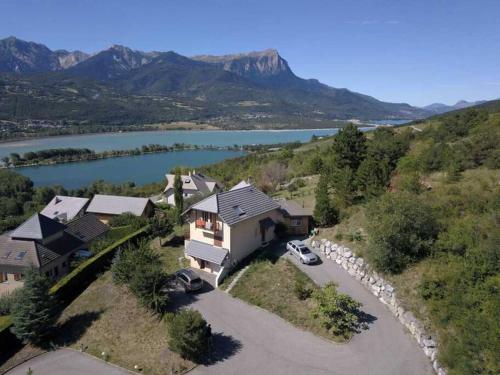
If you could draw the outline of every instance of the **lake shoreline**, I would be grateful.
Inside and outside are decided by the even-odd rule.
[[[157,154],[184,151],[243,151],[250,153],[251,151],[247,150],[243,147],[239,148],[233,147],[207,147],[199,146],[197,147],[190,145],[186,147],[166,149],[154,151],[142,151],[138,153],[134,150],[123,150],[118,154],[114,154],[104,155],[104,153],[118,151],[116,150],[107,151],[95,154],[95,157],[70,160],[50,161],[43,161],[35,163],[18,165],[0,166],[0,169],[7,169],[16,170],[31,167],[39,167],[56,165],[73,163],[88,162],[124,157],[131,157],[152,154]]]
[[[310,128],[275,128],[263,129],[259,128],[249,129],[233,129],[211,128],[185,128],[181,127],[166,129],[153,129],[147,128],[140,130],[139,129],[114,131],[93,132],[89,132],[74,134],[60,134],[29,137],[23,137],[10,139],[0,140],[0,145],[20,143],[24,141],[31,141],[75,137],[80,137],[96,135],[114,135],[138,133],[149,133],[153,132],[157,133],[178,132],[205,132],[209,133],[220,132],[260,132],[264,131],[273,132],[314,131],[337,130],[342,128],[342,126],[337,127],[333,127]],[[365,127],[374,128],[378,125],[374,124],[354,123],[355,126],[363,128]]]

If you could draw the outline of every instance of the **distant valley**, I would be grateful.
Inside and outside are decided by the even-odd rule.
[[[413,119],[427,117],[431,112],[402,103],[389,103],[346,89],[333,88],[313,79],[303,79],[295,75],[286,61],[273,49],[263,51],[224,56],[196,56],[189,58],[173,52],[143,52],[115,45],[94,55],[79,51],[51,50],[43,45],[10,37],[0,41],[0,124],[4,131],[10,127],[25,129],[36,127],[53,129],[77,127],[79,132],[100,126],[125,127],[131,125],[184,121],[213,124],[221,128],[245,129],[256,128],[276,128],[335,127],[350,119],[366,120],[383,119]]]
[[[173,52],[144,52],[117,45],[94,54],[78,51],[52,50],[41,44],[10,37],[0,41],[0,139],[22,138],[28,136],[81,133],[124,130],[143,130],[147,124],[163,124],[163,129],[183,121],[194,128],[207,126],[225,129],[326,128],[343,126],[349,120],[366,121],[370,120],[419,119],[476,104],[461,101],[453,107],[437,103],[421,108],[402,103],[389,103],[343,88],[333,88],[314,79],[304,79],[295,75],[286,60],[275,49],[221,56],[202,55],[186,57]]]

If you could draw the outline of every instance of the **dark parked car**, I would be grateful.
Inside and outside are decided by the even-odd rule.
[[[176,272],[176,281],[178,285],[183,287],[186,292],[196,291],[201,289],[203,286],[203,281],[193,270],[189,269],[182,269]]]

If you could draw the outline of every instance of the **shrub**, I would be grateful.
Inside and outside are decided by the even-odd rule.
[[[420,194],[423,190],[423,186],[421,182],[421,178],[419,173],[417,172],[410,172],[410,173],[403,175],[401,179],[400,185],[400,189],[407,192],[414,194]]]
[[[17,289],[7,294],[5,294],[0,296],[0,316],[5,315],[10,315],[12,310],[12,307],[15,302],[15,300],[19,294],[21,290],[22,289]]]
[[[428,255],[438,232],[436,220],[430,207],[421,202],[417,196],[404,192],[399,193],[386,193],[380,198],[368,205],[366,213],[368,222],[367,226],[370,243],[368,257],[379,271],[395,273],[401,272],[411,263]]]
[[[294,295],[300,300],[305,300],[311,297],[313,291],[305,285],[304,281],[302,280],[296,280],[294,286]]]
[[[31,269],[26,274],[23,287],[17,296],[11,310],[15,334],[20,340],[34,344],[41,344],[50,333],[55,322],[54,299],[49,293],[50,281],[45,275],[39,273],[37,270]]]
[[[179,354],[184,358],[197,362],[202,361],[208,350],[207,323],[199,312],[191,309],[187,309],[179,312],[172,317],[168,325],[168,343],[171,350]]]
[[[312,312],[313,317],[320,320],[321,324],[333,335],[340,336],[347,338],[351,337],[353,333],[358,331],[362,324],[360,320],[360,311],[361,303],[354,300],[349,296],[338,292],[334,283],[328,283],[321,289],[314,292],[313,297],[317,305]]]
[[[167,274],[163,271],[161,259],[158,254],[154,253],[150,248],[148,242],[142,241],[138,247],[130,246],[117,254],[113,262],[112,269],[113,281],[118,284],[126,284],[138,299],[142,305],[158,313],[164,312],[168,302],[168,296],[166,292],[161,290],[166,286],[168,278]]]
[[[162,269],[161,263],[156,263],[154,264],[143,264],[137,267],[129,283],[130,290],[137,296],[142,305],[157,313],[161,313],[165,311],[169,301],[168,294],[163,290],[168,280],[167,274]]]

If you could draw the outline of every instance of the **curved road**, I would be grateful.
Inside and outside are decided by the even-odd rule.
[[[319,265],[305,266],[293,261],[319,285],[334,280],[339,286],[339,290],[348,294],[363,303],[362,310],[376,318],[369,328],[356,335],[348,344],[336,344],[296,328],[277,316],[257,307],[250,305],[219,290],[214,290],[188,296],[182,293],[175,299],[180,305],[198,309],[212,326],[215,350],[213,363],[199,366],[189,374],[236,374],[240,375],[255,374],[289,375],[294,374],[321,375],[325,374],[344,375],[401,375],[432,375],[433,371],[427,359],[416,343],[387,309],[371,294],[334,262],[323,258],[323,263]],[[31,360],[8,373],[10,375],[24,375],[28,367],[32,367],[36,375],[41,374],[59,375],[68,374],[113,374],[120,375],[126,372],[74,351],[59,350]]]
[[[7,372],[5,375],[27,375],[29,367],[33,370],[33,375],[122,375],[131,375],[129,371],[120,368],[109,364],[92,357],[73,350],[65,349],[61,349],[52,352],[48,352],[32,359]]]
[[[294,374],[391,375],[432,375],[433,371],[429,361],[413,339],[386,308],[371,294],[334,262],[324,258],[322,264],[308,266],[302,265],[289,255],[283,255],[290,259],[304,271],[317,283],[321,285],[334,280],[339,286],[339,290],[363,303],[362,310],[377,319],[369,325],[369,329],[357,334],[348,344],[336,344],[294,327],[275,315],[230,296],[218,290],[199,295],[191,306],[199,310],[212,325],[214,331],[229,336],[226,351],[230,353],[233,345],[234,355],[223,354],[219,356],[227,358],[208,366],[199,366],[191,374],[262,374],[285,375]],[[217,347],[224,347],[223,343],[216,343]]]

